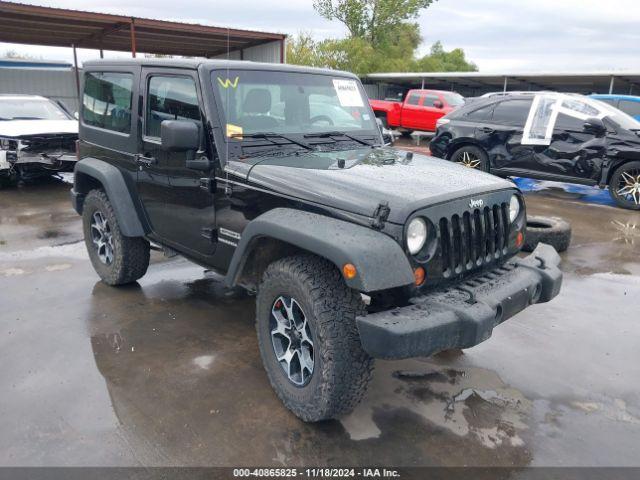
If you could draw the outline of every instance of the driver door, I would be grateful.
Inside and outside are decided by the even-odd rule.
[[[167,244],[181,250],[204,256],[212,255],[215,249],[215,214],[213,194],[208,189],[210,173],[187,168],[187,160],[190,155],[205,156],[205,139],[200,111],[201,97],[195,72],[181,70],[171,71],[160,69],[142,69],[141,88],[144,92],[142,150],[138,175],[138,186],[141,198],[154,232]],[[169,152],[162,149],[160,136],[162,121],[175,120],[191,120],[197,124],[201,133],[201,145],[198,152]]]

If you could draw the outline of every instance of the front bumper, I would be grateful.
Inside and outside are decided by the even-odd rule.
[[[548,302],[559,293],[562,281],[562,273],[558,267],[560,258],[554,248],[541,243],[527,258],[515,258],[495,270],[478,275],[444,291],[436,291],[410,299],[410,305],[368,315],[357,317],[357,324],[363,349],[374,358],[397,359],[431,355],[443,350],[455,348],[468,348],[478,344],[490,337],[494,327],[533,304]]]

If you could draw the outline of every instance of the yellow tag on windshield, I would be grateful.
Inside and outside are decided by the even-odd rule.
[[[228,123],[226,125],[226,136],[229,137],[237,138],[242,139],[243,128],[240,126]]]

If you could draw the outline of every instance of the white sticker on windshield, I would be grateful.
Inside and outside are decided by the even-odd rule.
[[[340,105],[344,107],[363,107],[363,100],[355,80],[343,79],[333,79],[333,83],[337,94]]]

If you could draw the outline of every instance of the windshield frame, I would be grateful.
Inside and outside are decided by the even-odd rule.
[[[354,75],[339,71],[307,70],[294,68],[290,69],[280,68],[257,68],[253,66],[233,65],[228,67],[212,66],[206,69],[206,91],[211,94],[213,102],[213,108],[211,113],[215,116],[218,124],[216,142],[223,140],[225,147],[218,152],[223,154],[227,163],[231,158],[242,161],[242,145],[246,146],[259,142],[248,136],[242,139],[226,136],[226,114],[223,104],[224,100],[215,84],[215,74],[219,72],[238,71],[260,73],[270,73],[314,75],[332,78],[355,80],[364,103],[362,108],[367,109],[372,121],[372,130],[365,129],[347,132],[351,134],[376,137],[375,145],[383,145],[381,133],[377,125],[376,118],[370,105],[368,96],[359,79]],[[268,132],[288,136],[298,140],[305,141],[305,132]],[[336,127],[327,127],[327,131],[334,131]],[[282,143],[287,146],[296,144]],[[317,133],[324,133],[320,129]]]
[[[38,121],[59,121],[74,120],[67,110],[48,97],[36,97],[17,99],[18,98],[13,99],[10,97],[18,97],[10,95],[4,97],[0,95],[0,104],[6,101],[13,101],[19,103],[25,103],[27,102],[36,103],[36,102],[50,105],[54,109],[60,112],[64,115],[64,118],[8,118],[5,120],[1,112],[1,106],[0,109],[0,121]]]

